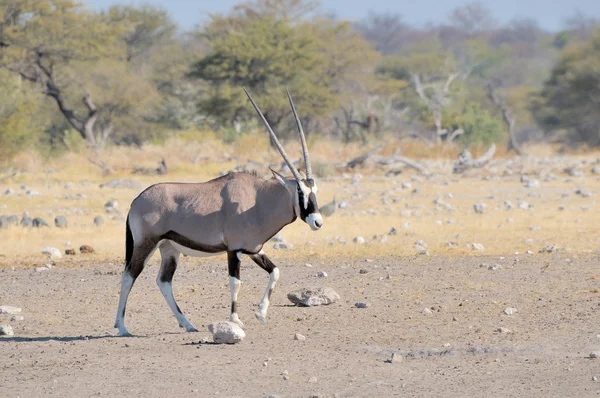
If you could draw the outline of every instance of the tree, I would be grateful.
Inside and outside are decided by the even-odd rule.
[[[589,41],[583,44],[575,44],[565,49],[558,63],[553,69],[550,77],[532,103],[532,109],[539,124],[549,133],[564,132],[568,138],[575,142],[584,143],[595,146],[600,145],[600,30],[596,30]]]
[[[343,82],[355,76],[354,72],[361,70],[375,55],[368,44],[352,31],[348,23],[319,18],[308,21],[298,17],[299,12],[286,8],[284,13],[280,8],[273,9],[268,6],[273,2],[262,0],[226,15],[214,15],[202,33],[209,47],[209,53],[193,66],[191,75],[206,82],[209,86],[207,96],[199,102],[199,109],[206,114],[218,125],[238,126],[248,120],[255,120],[254,114],[241,90],[242,85],[258,98],[258,102],[266,118],[274,129],[291,114],[284,88],[289,88],[300,115],[307,119],[319,119],[329,114],[338,104]],[[297,7],[305,9],[303,3],[295,1]],[[294,15],[294,20],[287,16]]]
[[[402,20],[402,15],[391,13],[378,13],[370,12],[367,18],[356,24],[356,28],[360,33],[364,39],[371,43],[378,52],[384,55],[397,54],[414,40],[415,32],[413,28]]]
[[[24,79],[40,85],[46,95],[54,101],[70,125],[77,130],[90,146],[96,146],[97,138],[94,129],[98,116],[98,109],[89,91],[80,94],[81,102],[78,107],[72,98],[68,98],[66,93],[69,82],[67,76],[70,68],[77,62],[93,61],[109,54],[115,46],[116,32],[104,19],[87,11],[71,0],[43,0],[35,2],[24,2],[16,0],[6,0],[0,7],[0,34],[2,45],[0,56],[0,67],[16,73]]]

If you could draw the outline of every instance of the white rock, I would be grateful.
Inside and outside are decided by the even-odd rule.
[[[307,338],[303,335],[299,333],[296,333],[294,336],[294,340],[303,341],[307,340],[305,339]]]
[[[340,299],[340,296],[332,288],[326,287],[325,288],[309,289],[306,288],[288,293],[287,298],[293,303],[297,305],[310,307],[312,306],[327,305],[331,304]]]
[[[13,315],[10,320],[12,321],[10,322],[19,321],[23,321],[24,319],[24,317],[20,315]]]
[[[432,312],[429,308],[425,307],[421,312],[423,314],[428,315],[432,314]]]
[[[49,259],[59,259],[62,257],[62,253],[61,252],[58,248],[52,247],[47,247],[42,250],[42,253],[47,255]]]
[[[507,315],[513,315],[517,313],[519,311],[515,308],[509,307],[505,309],[504,312]]]
[[[600,351],[592,351],[591,353],[590,351],[589,358],[596,358],[600,357]]]
[[[509,329],[502,327],[498,328],[495,331],[499,333],[510,333],[511,331]]]
[[[213,342],[220,344],[234,344],[242,341],[245,337],[245,333],[240,326],[235,323],[227,321],[217,323],[208,325],[208,329],[213,335]]]
[[[471,243],[470,246],[471,249],[475,251],[484,251],[484,246],[482,244],[478,243]]]
[[[12,327],[9,325],[0,325],[0,336],[14,336],[14,332]]]
[[[316,276],[322,278],[326,278],[328,275],[325,271],[321,271],[317,273]]]
[[[353,239],[353,240],[354,243],[359,244],[364,244],[365,242],[365,240],[362,236],[358,236]]]
[[[308,381],[310,383],[317,383],[318,380],[317,377],[313,376],[314,377],[310,377]]]
[[[483,214],[484,213],[484,209],[486,205],[483,203],[475,203],[473,206],[475,212],[479,214]]]
[[[0,314],[8,314],[12,315],[16,314],[21,313],[22,309],[17,307],[10,306],[6,306],[2,305],[4,306],[0,306]]]

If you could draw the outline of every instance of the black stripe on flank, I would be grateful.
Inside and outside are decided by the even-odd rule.
[[[169,231],[160,237],[163,239],[167,239],[175,242],[183,246],[192,250],[208,253],[217,253],[221,252],[226,251],[227,247],[224,243],[216,246],[207,245],[200,243],[194,241],[174,231]]]

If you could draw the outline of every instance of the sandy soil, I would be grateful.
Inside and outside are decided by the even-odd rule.
[[[0,396],[229,396],[258,397],[273,395],[283,397],[452,396],[591,396],[600,394],[600,382],[591,379],[600,375],[600,360],[587,357],[591,351],[600,350],[598,255],[579,256],[560,253],[498,257],[375,257],[368,263],[363,257],[330,259],[272,257],[282,269],[279,288],[273,296],[269,322],[262,326],[252,315],[267,283],[266,274],[248,260],[243,261],[240,317],[246,324],[247,339],[236,345],[211,345],[207,324],[228,318],[229,304],[225,258],[184,259],[175,277],[175,292],[180,306],[200,333],[181,332],[154,282],[159,267],[154,259],[134,286],[128,306],[127,326],[136,337],[119,339],[112,328],[118,296],[121,266],[117,261],[80,258],[76,266],[58,266],[43,272],[34,272],[31,267],[0,268],[0,304],[22,307],[25,321],[11,322],[16,336],[0,339]],[[330,286],[340,294],[342,300],[327,307],[303,308],[291,306],[285,295],[296,288]],[[518,308],[517,315],[504,315],[506,307]],[[354,308],[357,301],[370,303],[367,309]],[[328,278],[315,278],[317,271],[327,271]],[[306,341],[295,341],[294,333],[306,335]],[[400,362],[386,363],[394,351]],[[502,265],[497,271],[488,270],[488,265]],[[427,306],[433,313],[422,313]]]

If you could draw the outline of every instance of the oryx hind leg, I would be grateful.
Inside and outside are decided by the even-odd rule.
[[[159,288],[167,303],[177,320],[180,327],[185,329],[189,332],[196,332],[198,331],[186,318],[180,309],[173,295],[172,283],[173,277],[177,267],[180,253],[169,241],[164,241],[159,247],[162,259],[160,269],[156,281]]]
[[[242,251],[227,251],[228,259],[228,263],[229,277],[231,297],[232,302],[231,304],[230,321],[236,323],[241,327],[243,327],[243,323],[239,318],[237,311],[237,303],[238,295],[241,285],[240,274],[240,270]]]
[[[275,264],[267,257],[265,253],[262,250],[258,253],[251,256],[252,260],[263,269],[269,273],[269,280],[267,288],[261,301],[259,304],[258,310],[255,314],[256,318],[262,323],[265,323],[271,296],[274,290],[279,277],[279,270]]]
[[[157,242],[154,240],[147,240],[137,246],[133,246],[132,250],[131,257],[127,263],[122,274],[121,287],[120,295],[114,328],[118,328],[120,336],[131,336],[125,326],[124,321],[127,299],[135,281],[144,268],[146,262],[156,249]]]

